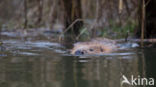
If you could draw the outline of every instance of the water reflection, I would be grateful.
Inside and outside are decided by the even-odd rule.
[[[111,56],[107,58],[104,56],[88,58],[82,58],[70,56],[62,56],[47,54],[52,56],[51,57],[37,56],[27,56],[29,57],[21,56],[10,56],[4,57],[0,59],[0,87],[96,87],[120,87],[120,82],[121,74],[123,74],[129,77],[132,75],[136,76],[139,75],[146,75],[145,71],[146,73],[147,71],[147,76],[154,75],[154,73],[149,71],[153,69],[147,68],[147,70],[144,68],[149,61],[148,59],[144,60],[141,60],[145,57],[140,54],[137,54],[128,56],[132,58],[122,58],[126,56]],[[147,64],[147,67],[151,67],[150,64]],[[146,63],[144,62],[147,61]]]

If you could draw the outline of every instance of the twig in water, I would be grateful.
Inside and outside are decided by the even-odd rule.
[[[66,28],[64,32],[63,31],[59,37],[59,41],[63,40],[62,39],[62,37],[64,34],[65,33],[69,30],[70,30],[73,25],[79,21],[85,21],[82,19],[77,19],[73,22],[71,23],[73,24],[71,24]]]

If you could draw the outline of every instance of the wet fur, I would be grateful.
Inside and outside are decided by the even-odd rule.
[[[115,41],[108,39],[104,38],[100,39],[102,38],[96,38],[98,39],[94,39],[90,41],[86,42],[79,42],[75,44],[74,45],[73,49],[71,50],[71,54],[74,54],[78,51],[82,52],[82,54],[100,54],[109,53],[115,50],[116,50],[117,46],[116,48]]]

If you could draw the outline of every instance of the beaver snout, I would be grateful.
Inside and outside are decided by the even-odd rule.
[[[81,50],[77,50],[75,53],[75,55],[84,55],[85,53],[85,52]]]

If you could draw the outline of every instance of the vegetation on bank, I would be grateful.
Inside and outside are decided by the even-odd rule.
[[[64,34],[67,32],[75,34],[77,39],[87,37],[85,38],[90,38],[95,36],[116,38],[125,37],[128,35],[132,36],[136,36],[140,37],[141,35],[142,28],[145,27],[144,32],[143,32],[145,37],[150,38],[150,37],[154,37],[155,33],[153,22],[155,21],[151,21],[150,20],[152,16],[155,20],[155,16],[151,15],[153,14],[153,12],[155,1],[152,0],[148,3],[147,0],[138,1],[140,0],[108,0],[110,1],[104,0],[32,0],[15,0],[9,1],[11,0],[6,0],[4,1],[0,1],[0,13],[1,11],[0,18],[0,23],[1,29],[5,30],[6,29],[17,29],[42,28],[40,27],[47,29],[47,28],[53,30],[55,25],[60,25],[63,32],[61,33]],[[147,14],[143,17],[143,15],[146,13],[142,14],[144,9]],[[150,29],[147,29],[149,26],[150,23],[153,27],[150,26]],[[144,19],[146,15],[147,23]],[[149,7],[154,6],[153,9]],[[75,21],[79,19],[82,21]],[[146,7],[143,6],[146,5]],[[144,23],[143,25],[141,24]],[[142,25],[143,27],[140,26]]]

